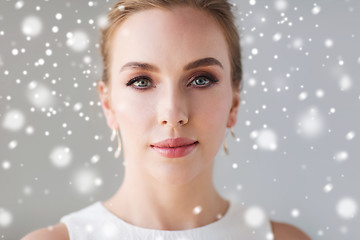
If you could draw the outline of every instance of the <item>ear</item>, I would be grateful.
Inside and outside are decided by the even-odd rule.
[[[229,128],[233,127],[236,124],[237,120],[237,115],[241,100],[240,95],[240,89],[238,89],[233,91],[233,101],[232,106],[230,110],[228,119],[227,126],[225,127]]]
[[[102,106],[103,111],[105,115],[109,128],[113,129],[117,129],[118,123],[117,123],[115,114],[111,106],[111,92],[109,88],[103,81],[99,81],[98,84],[98,91],[100,99]]]

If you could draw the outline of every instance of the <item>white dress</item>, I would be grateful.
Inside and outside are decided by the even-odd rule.
[[[162,230],[150,229],[137,226],[128,223],[118,217],[105,208],[102,202],[98,201],[84,208],[64,216],[59,220],[67,226],[70,238],[70,240],[162,240],[269,240],[273,239],[273,235],[269,218],[263,216],[257,219],[255,213],[255,222],[262,219],[261,224],[252,227],[247,224],[245,220],[249,217],[249,213],[246,208],[234,200],[230,200],[230,207],[223,217],[216,221],[204,226],[186,230]]]

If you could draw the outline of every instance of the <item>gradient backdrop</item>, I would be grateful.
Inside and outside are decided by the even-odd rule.
[[[314,239],[338,240],[343,239],[360,240],[359,206],[360,202],[360,82],[360,1],[350,0],[287,1],[283,0],[233,1],[241,34],[243,53],[244,79],[243,100],[235,129],[239,142],[228,135],[229,157],[221,148],[216,158],[214,181],[221,195],[238,198],[245,206],[257,206],[274,220],[290,222],[306,232]],[[0,239],[18,239],[33,230],[55,224],[66,214],[110,197],[121,184],[124,171],[122,160],[112,157],[117,144],[110,141],[110,131],[107,126],[98,101],[95,84],[101,78],[102,64],[98,49],[99,28],[103,23],[108,9],[115,1],[0,0]]]

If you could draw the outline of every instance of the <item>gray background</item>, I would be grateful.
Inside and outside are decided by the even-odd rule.
[[[221,148],[216,158],[214,181],[221,195],[237,197],[245,206],[259,206],[274,220],[287,222],[297,226],[315,239],[360,239],[360,223],[358,207],[360,200],[359,182],[360,132],[360,88],[359,84],[360,54],[360,1],[350,0],[287,1],[283,0],[235,1],[243,51],[244,80],[243,101],[234,130],[241,141],[236,141],[229,135],[227,140],[231,154],[227,157]],[[31,231],[57,223],[61,216],[82,208],[98,200],[102,201],[110,197],[121,184],[124,168],[120,159],[115,159],[111,151],[117,144],[110,141],[110,132],[103,117],[94,85],[101,77],[101,59],[96,45],[99,39],[98,31],[101,18],[115,1],[77,1],[33,0],[22,1],[0,0],[0,239],[18,239]],[[25,19],[29,16],[37,16],[43,29],[36,33],[36,23],[32,24],[34,35],[29,39],[23,30]],[[79,38],[74,37],[76,50],[67,44],[70,31],[74,33],[80,30],[87,34],[89,41],[87,47]],[[57,146],[64,150],[54,156],[61,161],[56,165],[51,154]],[[270,142],[276,144],[276,149],[266,148]],[[63,14],[61,19],[56,18],[57,13]],[[58,31],[53,31],[54,26],[58,27]]]

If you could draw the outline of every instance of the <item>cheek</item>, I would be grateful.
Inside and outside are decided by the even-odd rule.
[[[200,143],[201,149],[204,159],[214,159],[219,150],[222,145],[224,138],[229,109],[230,109],[230,105],[228,97],[224,94],[220,94],[212,97],[213,98],[207,98],[202,101],[200,100],[197,102],[199,103],[194,110],[196,112],[192,115],[196,116],[193,123],[191,127],[196,137]]]
[[[139,93],[134,90],[128,89],[131,87],[123,87],[117,86],[112,93],[112,106],[117,115],[120,119],[117,120],[121,121],[123,120],[127,122],[130,121],[138,121],[145,120],[150,113],[151,107],[148,106],[151,104],[151,98],[147,94]]]
[[[205,136],[214,140],[219,143],[221,141],[225,131],[228,117],[231,106],[231,96],[225,92],[215,94],[211,97],[205,98],[200,98],[196,101],[196,105],[193,109],[193,115],[197,117],[193,119],[196,123],[195,128],[201,129]],[[215,139],[219,140],[217,141]]]
[[[229,110],[230,110],[231,98],[230,93],[229,95],[227,91],[223,91],[226,89],[220,89],[219,91],[215,92],[212,94],[205,97],[200,96],[196,99],[194,99],[194,103],[196,103],[196,106],[194,106],[194,111],[201,112],[201,114],[205,120],[206,118],[208,123],[213,125],[220,124],[226,124],[224,123],[223,123],[227,118]]]
[[[154,124],[150,120],[153,114],[152,108],[148,106],[150,102],[142,97],[136,97],[136,94],[127,94],[126,91],[120,93],[120,91],[113,95],[112,102],[112,106],[114,110],[124,144],[135,141],[140,137],[144,137],[146,130],[149,126],[147,125]]]

